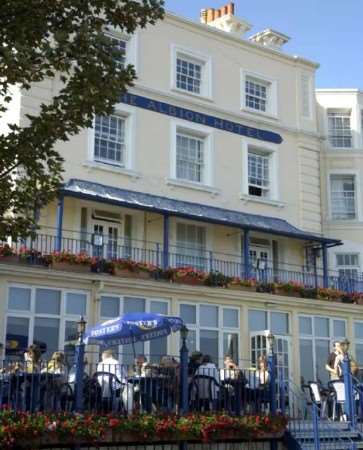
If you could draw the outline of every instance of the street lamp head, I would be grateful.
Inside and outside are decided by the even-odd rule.
[[[189,330],[188,329],[185,325],[183,325],[180,330],[180,335],[183,340],[186,340],[187,339]]]
[[[85,332],[86,327],[86,323],[87,323],[83,317],[84,316],[81,316],[79,321],[77,322],[78,334],[83,336]]]
[[[340,344],[342,350],[345,355],[348,352],[350,344],[350,341],[348,339],[344,339]]]

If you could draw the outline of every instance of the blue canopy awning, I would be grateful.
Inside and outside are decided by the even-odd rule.
[[[143,210],[201,221],[235,227],[242,229],[252,230],[314,242],[319,242],[334,245],[339,245],[340,241],[335,239],[327,238],[300,230],[283,219],[226,209],[159,196],[151,194],[133,191],[105,185],[89,181],[76,179],[71,179],[61,188],[61,194],[74,197]]]

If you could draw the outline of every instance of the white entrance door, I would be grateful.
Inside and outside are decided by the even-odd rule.
[[[101,222],[93,223],[93,255],[101,258],[112,259],[119,257],[121,257],[119,249],[120,226],[116,224],[110,224]]]
[[[277,405],[280,406],[280,391],[282,386],[289,386],[288,382],[292,379],[291,366],[290,362],[291,354],[291,341],[289,336],[279,335],[274,335],[275,339],[274,351],[276,356],[277,396]],[[268,357],[270,350],[269,343],[267,337],[270,332],[267,330],[254,332],[250,332],[250,338],[251,360],[253,367],[257,367],[257,361],[260,356]]]
[[[249,253],[250,257],[250,263],[254,269],[261,271],[262,270],[269,268],[271,268],[272,264],[271,255],[271,250],[269,247],[251,246]]]
[[[291,378],[290,358],[291,350],[290,351],[291,343],[290,336],[278,335],[274,335],[275,339],[274,351],[276,355],[276,361],[277,367],[284,381]],[[251,361],[253,366],[256,367],[257,359],[261,356],[268,356],[270,352],[269,343],[266,336],[269,334],[269,330],[263,330],[265,331],[251,332],[250,335]]]

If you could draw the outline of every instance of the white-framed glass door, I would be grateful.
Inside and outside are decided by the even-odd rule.
[[[274,347],[274,351],[276,355],[276,364],[279,376],[285,381],[291,379],[291,367],[290,363],[291,353],[291,340],[290,336],[282,335],[274,335],[275,340]],[[268,357],[271,351],[267,337],[267,335],[271,332],[268,330],[261,331],[250,332],[250,340],[251,362],[254,367],[256,367],[258,358],[262,356]]]
[[[92,252],[93,256],[101,258],[110,259],[114,259],[122,256],[120,250],[119,241],[121,233],[121,225],[119,224],[99,221],[93,223],[92,228],[92,245],[93,250]]]

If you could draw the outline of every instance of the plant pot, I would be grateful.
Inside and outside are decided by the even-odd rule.
[[[149,272],[143,271],[131,271],[127,269],[121,269],[116,267],[114,271],[114,275],[118,277],[125,278],[129,278],[146,279],[150,279],[150,275]]]
[[[175,283],[180,284],[185,284],[193,286],[203,286],[204,284],[204,280],[201,280],[195,277],[192,277],[186,276],[184,277],[176,277],[174,280]]]
[[[73,264],[66,262],[54,262],[50,265],[53,270],[64,271],[69,271],[79,273],[89,273],[91,270],[90,265],[82,264]]]

